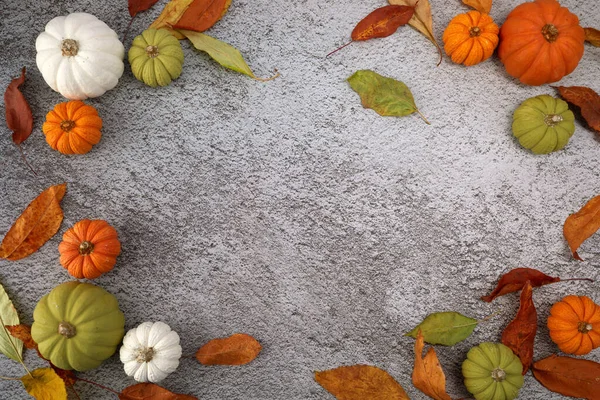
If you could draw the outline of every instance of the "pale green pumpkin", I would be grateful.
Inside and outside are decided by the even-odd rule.
[[[509,347],[499,343],[490,343],[486,342],[472,348],[467,354],[467,358],[462,365],[462,372],[465,379],[464,382],[467,389],[477,400],[514,400],[518,395],[518,393],[524,382],[524,378],[522,374],[523,368],[521,361],[513,352]]]
[[[517,137],[521,145],[536,154],[545,154],[562,149],[567,144],[575,129],[574,120],[574,114],[568,108],[568,104],[564,101],[548,95],[540,95],[526,100],[518,107],[513,116],[513,121],[512,128],[514,136]]]
[[[103,361],[114,354],[124,335],[124,315],[120,310],[116,298],[101,287],[92,284],[75,281],[71,281],[58,286],[40,300],[36,306],[33,316],[34,320],[31,330],[32,337],[37,344],[41,355],[61,369],[83,371],[98,367]]]
[[[184,59],[184,54],[178,39],[173,36],[167,29],[160,29],[156,30],[151,28],[146,30],[140,35],[133,40],[132,45],[128,53],[128,59],[135,77],[139,80],[152,87],[169,85],[172,80],[180,76]]]

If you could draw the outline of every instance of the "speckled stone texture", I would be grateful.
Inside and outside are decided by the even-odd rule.
[[[500,313],[478,327],[469,339],[450,348],[436,346],[453,398],[469,396],[461,382],[460,366],[469,348],[483,341],[497,341],[519,306],[515,293],[488,304],[478,299],[492,289],[501,273],[526,265],[557,276],[600,278],[600,235],[594,236],[580,248],[584,263],[573,260],[561,233],[564,219],[600,192],[600,142],[579,117],[575,134],[564,151],[539,157],[521,148],[509,130],[513,111],[526,97],[556,93],[550,86],[527,87],[508,77],[497,57],[471,68],[452,64],[446,56],[438,68],[436,48],[417,32],[405,26],[391,37],[353,44],[327,59],[323,56],[347,41],[355,24],[372,10],[386,4],[381,0],[234,0],[226,16],[207,33],[238,47],[258,76],[269,77],[277,67],[282,76],[265,84],[226,70],[184,42],[185,60],[182,76],[167,88],[151,89],[135,79],[128,66],[116,89],[90,101],[104,119],[103,139],[88,155],[66,157],[49,148],[40,129],[46,113],[63,98],[45,84],[35,64],[35,38],[52,17],[82,10],[94,14],[122,35],[129,20],[126,0],[29,0],[3,2],[0,12],[0,88],[4,88],[23,66],[29,67],[24,91],[35,116],[34,132],[22,147],[38,174],[36,178],[23,163],[4,123],[0,127],[0,234],[4,234],[28,203],[48,185],[68,181],[68,191],[62,203],[66,216],[58,234],[32,256],[17,262],[0,261],[0,278],[25,323],[31,323],[35,303],[59,283],[71,279],[59,263],[57,247],[63,233],[81,218],[105,219],[117,229],[124,248],[114,271],[94,281],[118,297],[129,329],[144,321],[164,320],[181,335],[184,355],[191,355],[208,340],[238,332],[250,333],[262,343],[263,351],[252,364],[238,367],[206,367],[187,357],[162,385],[176,392],[192,394],[204,400],[272,400],[333,399],[313,379],[313,371],[362,362],[386,369],[414,399],[426,398],[412,386],[413,339],[402,336],[432,311],[454,310],[478,319]],[[359,69],[371,69],[406,82],[431,126],[415,115],[402,118],[381,117],[364,107],[344,79]],[[567,282],[535,289],[534,300],[540,314],[535,359],[557,352],[545,326],[550,305],[568,294],[588,295],[600,302],[599,283]],[[600,49],[589,46],[576,71],[559,82],[563,85],[587,85],[600,92]],[[81,375],[118,391],[133,383],[115,355],[99,368]],[[452,16],[468,10],[458,1],[432,0],[437,40]],[[600,27],[600,18],[595,1],[563,0],[586,26]],[[528,374],[520,399],[559,399]],[[135,19],[125,46],[161,12],[163,1]],[[115,395],[80,381],[75,387],[82,399],[113,399]],[[0,399],[28,399],[19,382],[0,381]],[[491,14],[501,24],[518,0],[496,1]],[[0,376],[23,375],[20,365],[0,355]],[[43,364],[29,351],[24,360],[32,368]],[[600,361],[599,349],[585,358]]]

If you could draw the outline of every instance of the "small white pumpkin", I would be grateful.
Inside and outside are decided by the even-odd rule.
[[[165,323],[160,322],[145,322],[134,328],[128,331],[123,340],[123,344],[120,350],[120,358],[124,365],[125,372],[128,376],[132,376],[137,382],[158,382],[164,379],[178,367],[182,352],[179,335],[174,331]]]
[[[91,97],[97,97],[116,86],[124,70],[124,47],[114,30],[94,16],[87,13],[73,13],[66,16],[59,16],[48,22],[44,31],[36,39],[36,63],[46,83],[53,89],[69,99],[76,100],[82,100]]]

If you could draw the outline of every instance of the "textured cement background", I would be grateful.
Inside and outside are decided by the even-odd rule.
[[[276,67],[282,77],[264,84],[224,69],[186,44],[183,76],[167,88],[151,89],[134,79],[128,66],[116,88],[91,101],[104,119],[103,139],[88,155],[68,157],[49,149],[40,130],[46,113],[63,98],[45,84],[35,64],[35,38],[52,17],[78,11],[93,13],[122,35],[129,20],[126,0],[3,1],[0,10],[0,86],[2,90],[24,65],[30,71],[24,89],[35,116],[34,132],[22,147],[40,176],[36,177],[25,167],[4,123],[0,124],[0,234],[4,234],[28,203],[46,186],[66,181],[69,189],[62,203],[66,216],[58,234],[31,257],[15,263],[0,260],[0,279],[27,324],[37,301],[57,284],[71,279],[59,263],[57,247],[63,232],[82,218],[104,218],[117,228],[124,249],[114,271],[94,281],[118,297],[129,329],[146,320],[164,320],[181,335],[184,354],[191,355],[208,340],[243,331],[256,337],[265,348],[253,363],[239,367],[205,367],[187,358],[162,386],[203,399],[253,400],[332,399],[313,379],[313,371],[358,363],[372,364],[388,370],[415,400],[425,397],[410,384],[414,340],[401,336],[433,311],[455,310],[478,319],[499,311],[500,315],[480,325],[469,339],[450,348],[436,347],[448,378],[448,390],[455,398],[468,396],[461,382],[460,366],[469,348],[483,341],[496,341],[518,308],[518,295],[508,295],[488,305],[478,299],[492,289],[501,273],[515,267],[530,266],[558,276],[600,278],[600,235],[594,236],[580,248],[585,262],[573,261],[561,233],[564,219],[600,192],[600,139],[578,119],[575,135],[564,151],[540,157],[523,150],[510,134],[511,113],[526,97],[556,93],[550,86],[526,87],[507,76],[496,57],[471,69],[452,64],[446,56],[438,68],[436,50],[425,38],[407,26],[391,37],[353,44],[326,60],[323,56],[348,40],[354,25],[384,0],[234,0],[228,14],[208,33],[239,48],[258,76],[270,76]],[[385,118],[363,107],[345,79],[358,69],[370,69],[404,81],[413,90],[417,104],[433,125],[427,126],[419,117]],[[599,283],[568,282],[537,289],[534,298],[540,317],[535,356],[539,359],[557,351],[544,326],[550,305],[568,294],[588,295],[600,302]],[[600,49],[588,46],[577,70],[560,83],[564,85],[587,85],[600,92]],[[124,374],[117,356],[82,376],[119,390],[135,382]],[[468,10],[458,1],[432,0],[436,36],[441,40],[443,29],[454,15]],[[564,0],[586,26],[600,26],[596,1]],[[521,399],[559,399],[527,375]],[[166,1],[161,0],[153,9],[136,18],[125,46],[157,16]],[[0,381],[0,399],[28,399],[19,382]],[[82,399],[112,399],[114,395],[81,382],[75,385]],[[491,14],[500,24],[519,0],[502,0],[495,3]],[[0,355],[0,376],[22,376],[22,367]],[[29,351],[25,360],[32,368],[43,364]],[[600,362],[599,349],[587,357]]]

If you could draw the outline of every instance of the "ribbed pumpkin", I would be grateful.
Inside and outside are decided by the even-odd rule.
[[[152,87],[169,85],[172,80],[180,76],[184,59],[184,54],[178,39],[173,36],[167,29],[155,29],[151,28],[146,30],[134,39],[128,54],[128,58],[134,75],[137,79]]]
[[[523,83],[530,85],[538,85],[558,81],[575,69],[583,55],[585,35],[583,28],[579,24],[579,19],[566,8],[560,6],[557,0],[536,0],[532,2],[524,3],[515,8],[508,16],[500,31],[500,44],[498,50],[499,57],[510,75],[517,78]]]
[[[561,351],[568,354],[583,355],[588,353],[600,346],[600,306],[596,304],[587,296],[576,296],[572,295],[564,298],[559,302],[555,303],[551,308],[549,317],[547,323],[549,330],[551,339],[556,343]]]
[[[42,126],[42,130],[50,147],[64,154],[84,154],[90,151],[93,145],[97,144],[101,138],[102,119],[99,116],[95,108],[80,101],[76,100],[57,104],[46,116],[46,120]]]
[[[451,20],[443,34],[444,48],[445,52],[450,56],[453,62],[467,66],[471,66],[479,63],[489,58],[498,44],[498,36],[499,28],[488,14],[484,14],[477,11],[468,11],[470,12],[458,15]]]
[[[93,279],[113,269],[116,262],[116,258],[120,253],[121,249],[116,230],[104,220],[89,220],[85,219],[78,222],[63,235],[63,241],[59,244],[60,262],[63,267],[74,277],[80,279],[84,278],[89,279]]]
[[[575,131],[574,118],[574,113],[570,111],[566,102],[548,95],[541,95],[526,100],[518,107],[513,115],[513,119],[512,130],[514,135],[519,141],[521,145],[536,154],[545,154],[563,149]]]
[[[514,400],[518,395],[518,393],[524,382],[524,378],[522,374],[523,367],[521,362],[511,349],[504,345],[499,343],[487,343],[487,342],[471,348],[467,354],[467,358],[462,365],[462,372],[465,379],[464,383],[468,391],[473,394],[476,400]]]
[[[101,287],[92,284],[75,281],[70,281],[56,287],[39,301],[34,310],[31,332],[32,338],[38,345],[39,350],[42,356],[61,369],[83,371],[98,367],[103,361],[113,355],[124,334],[124,315],[120,310],[116,298]]]

